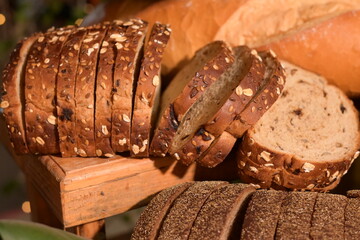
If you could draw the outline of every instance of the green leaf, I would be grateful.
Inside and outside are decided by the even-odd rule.
[[[5,240],[64,240],[83,240],[86,239],[61,230],[49,227],[45,225],[31,222],[20,221],[14,220],[0,220],[0,239]]]

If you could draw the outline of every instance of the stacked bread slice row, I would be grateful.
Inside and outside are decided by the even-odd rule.
[[[282,96],[266,114],[246,133],[238,150],[238,164],[243,180],[254,182],[264,187],[317,190],[326,190],[334,188],[340,179],[347,171],[359,154],[358,150],[360,145],[359,122],[358,115],[351,101],[337,88],[327,84],[324,78],[284,62],[287,74],[287,83]]]

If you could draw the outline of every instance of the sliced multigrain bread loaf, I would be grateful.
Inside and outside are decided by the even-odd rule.
[[[259,190],[254,193],[247,208],[242,227],[241,238],[239,239],[274,239],[279,218],[281,210],[282,200],[287,196],[286,192],[270,190]]]
[[[252,162],[264,167],[274,168],[288,176],[294,175],[313,182],[311,188],[334,187],[338,181],[346,172],[358,154],[357,150],[360,144],[359,123],[358,114],[351,101],[336,87],[328,85],[325,80],[321,77],[286,63],[287,82],[282,96],[274,105],[245,135],[239,150],[239,165],[245,155]],[[292,188],[301,187],[296,185]]]
[[[79,63],[79,54],[82,43],[87,31],[85,28],[77,28],[76,31],[72,32],[63,46],[60,56],[59,71],[58,70],[56,91],[57,117],[60,153],[64,157],[72,157],[77,155],[76,149],[75,130],[75,111],[76,107],[75,102],[75,85],[77,70]]]
[[[4,93],[1,100],[0,106],[3,110],[3,114],[5,119],[11,143],[16,153],[21,154],[25,154],[29,152],[26,141],[25,132],[25,125],[23,117],[24,106],[23,105],[25,96],[24,95],[24,77],[27,57],[31,48],[31,47],[41,34],[34,34],[18,43],[17,45],[11,54],[9,62],[4,68],[2,77],[3,83],[3,89]]]
[[[118,34],[114,36],[117,42],[116,47],[118,50],[115,63],[113,89],[112,104],[112,118],[111,139],[112,149],[116,152],[124,152],[130,150],[130,140],[131,122],[133,106],[133,97],[138,76],[140,60],[142,59],[144,41],[148,26],[147,22],[137,19],[132,19],[122,24],[127,27],[125,34]]]
[[[159,117],[150,147],[150,154],[154,156],[165,156],[171,146],[172,140],[177,131],[185,113],[189,112],[190,107],[196,102],[200,102],[199,100],[205,91],[209,89],[232,64],[234,59],[231,50],[226,43],[219,41],[209,43],[209,44],[198,50],[190,62],[177,74],[164,91],[161,98],[161,104],[159,112]],[[214,108],[215,109],[217,103],[213,102]],[[193,131],[193,134],[199,129],[198,128]]]
[[[134,228],[133,233],[131,237],[132,240],[153,239],[157,239],[158,233],[162,224],[163,220],[169,211],[175,200],[185,191],[194,184],[192,183],[185,183],[183,184],[177,185],[170,188],[164,190],[157,194],[151,201],[142,213],[139,218]]]
[[[27,61],[25,77],[25,100],[26,104],[25,111],[26,135],[28,147],[31,153],[36,154],[55,154],[59,153],[59,149],[55,100],[56,90],[56,78],[58,71],[61,49],[68,36],[74,29],[73,26],[54,30],[52,28],[42,36],[39,37],[36,42],[32,45]]]
[[[112,95],[114,70],[115,66],[115,61],[117,54],[117,46],[122,43],[117,41],[119,35],[124,35],[126,28],[121,21],[114,21],[110,25],[102,43],[99,52],[98,67],[97,65],[95,104],[95,139],[96,151],[95,149],[96,156],[113,157],[114,152],[111,146],[112,112],[112,103],[111,99]]]
[[[188,239],[198,240],[199,239],[211,239],[216,240],[235,239],[236,232],[238,228],[237,224],[241,225],[242,216],[237,216],[243,214],[243,210],[247,205],[250,197],[255,192],[255,188],[251,186],[243,184],[230,184],[217,189],[211,194],[203,205],[194,222]]]
[[[75,116],[76,120],[75,125],[75,129],[76,151],[79,156],[83,157],[92,156],[96,156],[94,127],[95,111],[95,84],[99,50],[108,27],[108,25],[97,24],[93,26],[88,30],[80,48],[79,65],[77,69],[75,89],[75,104],[76,102]]]
[[[345,218],[345,239],[360,239],[360,191],[358,190],[350,190],[352,191],[348,191],[347,196],[348,196],[347,203],[344,216]]]
[[[150,34],[150,36],[145,48],[144,56],[141,63],[140,72],[136,88],[136,93],[135,93],[130,142],[132,156],[141,157],[149,157],[149,147],[151,135],[155,126],[157,112],[159,105],[161,85],[161,64],[164,52],[172,30],[166,25],[158,23],[155,23]]]

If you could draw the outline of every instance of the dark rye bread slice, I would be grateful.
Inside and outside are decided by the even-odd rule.
[[[99,50],[108,27],[108,25],[97,24],[88,29],[87,33],[80,47],[79,64],[77,69],[75,89],[75,101],[76,105],[75,112],[75,129],[76,151],[79,156],[84,157],[96,156],[94,126],[95,110],[95,85]]]
[[[58,71],[61,49],[70,32],[74,30],[73,26],[63,28],[49,30],[44,35],[39,37],[36,42],[32,45],[27,61],[25,77],[25,100],[26,104],[25,111],[26,135],[29,151],[34,154],[55,154],[59,153],[59,142],[57,128],[57,116],[55,103],[56,87],[56,78]]]
[[[288,193],[282,191],[266,190],[258,190],[253,194],[249,204],[247,208],[242,227],[241,238],[239,239],[274,239],[279,218],[281,210],[282,201],[286,197]]]
[[[347,203],[347,199],[345,196],[332,194],[318,193],[312,216],[310,231],[310,239],[344,239],[344,226],[345,220],[344,216],[345,212],[345,208]]]
[[[213,182],[206,181],[202,182],[197,182],[181,194],[174,202],[171,208],[168,213],[164,219],[160,230],[157,239],[188,239],[189,234],[195,220],[198,214],[204,203],[211,193],[222,186],[229,183],[225,182],[215,181]]]
[[[352,190],[347,192],[347,204],[345,210],[345,239],[360,239],[360,191],[358,190]]]
[[[132,240],[149,239],[157,239],[157,236],[164,218],[173,204],[174,201],[185,191],[195,183],[184,183],[164,190],[157,194],[151,201],[147,206],[140,216],[134,228],[133,233],[131,237]]]
[[[1,100],[0,106],[3,110],[3,115],[7,126],[11,144],[17,154],[25,154],[29,152],[26,141],[25,130],[25,125],[23,117],[24,105],[23,107],[24,99],[24,80],[26,61],[28,55],[31,47],[41,34],[34,34],[18,43],[10,56],[9,62],[4,68],[2,77],[3,83],[3,89],[4,93]]]
[[[133,97],[139,70],[139,66],[142,55],[144,41],[148,26],[147,22],[137,19],[132,19],[122,24],[127,27],[126,31],[124,35],[120,34],[116,35],[117,47],[118,50],[115,62],[112,103],[112,118],[111,141],[113,152],[124,152],[130,150],[130,142],[131,122],[133,106]]]
[[[172,140],[176,133],[179,126],[179,121],[194,103],[199,100],[207,88],[217,81],[224,71],[232,65],[234,59],[231,50],[226,43],[220,41],[216,41],[208,44],[197,51],[189,63],[183,68],[178,73],[170,83],[163,93],[161,99],[161,104],[159,112],[159,117],[150,147],[150,155],[155,156],[165,156],[171,146]],[[177,112],[175,110],[174,102],[177,98],[176,104]],[[179,99],[185,99],[186,96],[187,101],[179,101]]]
[[[275,239],[310,239],[310,231],[312,215],[314,209],[315,203],[317,197],[317,193],[313,192],[290,192],[283,200],[280,215],[278,220],[276,232]]]
[[[77,71],[79,60],[80,47],[87,31],[85,28],[78,28],[73,32],[71,33],[65,42],[61,51],[60,55],[59,72],[58,70],[56,91],[57,117],[60,153],[62,157],[72,157],[77,155],[76,149],[75,132],[75,111],[76,107],[75,102],[75,84]]]
[[[234,121],[230,124],[226,130],[230,133],[239,138],[253,125],[257,122],[272,105],[276,102],[283,90],[285,82],[285,73],[283,68],[276,56],[272,51],[267,52],[260,52],[259,55],[263,62],[265,66],[265,73],[264,80],[261,85],[259,90],[257,91],[252,99]]]
[[[357,113],[351,101],[339,90],[333,86],[327,85],[326,81],[321,77],[286,63],[285,64],[288,77],[283,95],[274,105],[245,135],[239,151],[241,155],[246,155],[252,162],[260,165],[273,164],[275,168],[287,174],[297,175],[309,180],[316,180],[315,187],[330,185],[344,175],[358,155],[359,141],[359,132],[358,128],[359,122]]]
[[[149,39],[145,47],[144,54],[141,65],[139,77],[137,82],[132,120],[131,135],[130,141],[131,149],[131,155],[138,157],[149,157],[149,146],[153,127],[155,126],[156,117],[160,99],[161,81],[161,63],[165,49],[170,38],[171,30],[169,26],[159,23],[155,23],[152,28]]]
[[[248,203],[250,197],[255,192],[255,188],[251,186],[243,184],[230,184],[217,189],[207,199],[197,216],[193,225],[188,240],[209,239],[216,240],[214,239],[224,240],[236,236],[235,230],[240,226],[236,226],[236,224],[241,224],[241,217],[243,210]]]
[[[117,54],[117,50],[121,47],[118,35],[124,35],[127,26],[122,26],[123,22],[118,20],[111,23],[108,29],[100,48],[96,79],[95,110],[95,142],[96,148],[95,152],[98,157],[104,156],[107,157],[112,157],[114,154],[111,144],[112,114],[112,99],[113,80],[115,65],[115,61]]]

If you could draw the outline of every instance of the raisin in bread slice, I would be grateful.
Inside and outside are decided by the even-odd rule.
[[[11,144],[17,154],[26,154],[29,152],[26,141],[25,130],[25,125],[23,116],[24,112],[24,77],[26,65],[26,60],[31,47],[41,34],[35,34],[27,38],[26,38],[19,42],[11,54],[9,62],[5,67],[3,71],[3,89],[4,93],[1,100],[0,106],[3,110],[3,115],[7,126]]]
[[[111,139],[112,149],[116,152],[124,152],[130,150],[130,141],[131,123],[133,104],[133,98],[139,69],[140,59],[142,58],[143,46],[148,24],[138,19],[132,19],[122,24],[127,27],[125,34],[117,34],[113,36],[117,42],[116,47],[118,50],[115,62],[112,104],[112,118]]]
[[[59,153],[59,142],[57,128],[57,118],[55,102],[56,88],[56,79],[59,65],[61,49],[69,34],[74,30],[73,26],[57,29],[49,29],[44,35],[39,37],[36,42],[32,45],[27,61],[25,77],[25,100],[26,104],[25,111],[26,135],[28,147],[31,153],[36,154],[55,154]]]
[[[87,31],[85,28],[78,28],[70,34],[62,49],[60,56],[59,70],[57,77],[56,97],[57,111],[57,117],[59,140],[60,154],[61,152],[62,157],[72,157],[77,155],[76,149],[75,132],[75,111],[76,107],[75,102],[75,85],[77,70],[79,63],[79,56],[82,43]]]
[[[206,89],[206,92],[232,64],[234,59],[231,50],[225,42],[217,41],[209,44],[198,50],[192,59],[173,79],[163,93],[161,99],[161,104],[159,112],[159,117],[150,147],[150,155],[155,156],[165,156],[171,146],[173,138],[179,129],[180,121],[195,103],[201,101],[200,99]],[[193,134],[200,128],[196,126]],[[213,111],[216,107],[210,107]],[[213,95],[211,99],[216,100]],[[212,104],[216,105],[215,101]]]
[[[138,79],[134,101],[134,106],[132,119],[131,136],[130,141],[131,149],[131,155],[138,157],[149,157],[149,147],[152,130],[155,124],[160,97],[161,83],[161,64],[164,52],[172,30],[166,25],[158,23],[155,23],[153,27],[148,41],[145,47],[145,51],[140,68],[140,74]]]
[[[312,181],[316,180],[314,188],[325,187],[335,187],[335,183],[345,174],[358,154],[359,142],[359,125],[358,114],[351,101],[337,88],[327,84],[323,78],[289,64],[285,64],[288,78],[283,95],[265,115],[246,133],[240,148],[240,155],[246,155],[252,162],[265,167],[265,164],[271,164],[285,176],[295,175]],[[237,160],[241,162],[241,157]]]

